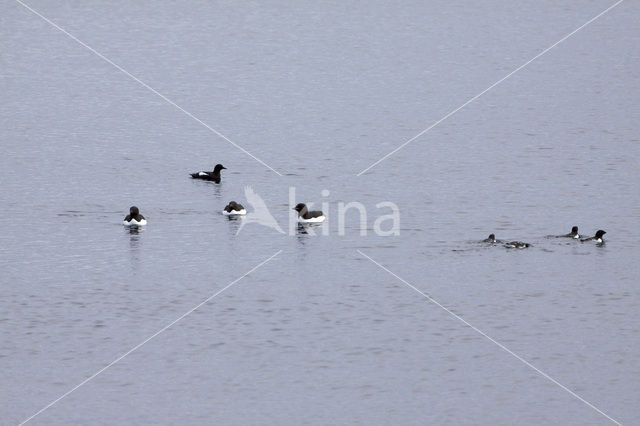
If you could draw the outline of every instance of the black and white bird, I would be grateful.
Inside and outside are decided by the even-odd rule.
[[[203,180],[212,181],[216,183],[220,183],[221,179],[221,175],[220,174],[221,170],[226,169],[223,165],[217,164],[212,171],[201,171],[190,174],[193,179],[199,179]]]
[[[559,238],[566,238],[579,239],[580,237],[579,233],[578,232],[578,226],[573,226],[570,233],[563,235],[556,236]]]
[[[598,230],[595,235],[594,237],[590,237],[585,239],[581,239],[580,241],[585,242],[593,241],[597,243],[603,243],[604,241],[603,237],[606,232],[607,231],[602,230]]]
[[[222,211],[223,215],[246,215],[246,209],[240,204],[234,201],[230,201],[228,205],[224,208],[223,213]]]
[[[131,206],[129,215],[124,218],[123,223],[124,226],[139,226],[146,225],[147,222],[144,216],[140,214],[138,207],[134,206]]]
[[[322,223],[326,218],[322,211],[309,211],[306,205],[302,203],[299,203],[292,209],[298,212],[298,222],[303,223]]]
[[[489,235],[488,238],[485,239],[481,242],[488,243],[496,243],[497,241],[495,237],[495,233],[494,235],[493,233]]]
[[[517,241],[513,241],[505,244],[505,247],[508,248],[514,248],[521,249],[530,247],[531,245],[528,243]]]

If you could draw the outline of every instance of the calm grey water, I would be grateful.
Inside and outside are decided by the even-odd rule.
[[[0,424],[18,424],[276,252],[278,256],[32,420],[32,424],[610,424],[606,418],[357,253],[362,251],[616,420],[625,424],[639,424],[640,408],[640,172],[640,60],[639,3],[623,3],[367,173],[356,174],[611,5],[610,1],[415,2],[398,5],[381,2],[270,2],[131,2],[28,1],[29,5],[280,172],[278,176],[12,0],[0,4],[0,181],[0,284]],[[244,202],[245,184],[261,195],[282,227],[288,228],[291,186],[298,202],[328,203],[330,236],[284,235],[252,223],[236,235],[239,224],[218,213],[229,200]],[[380,237],[371,232],[375,218],[389,211],[374,206],[381,201],[394,201],[401,209],[400,236]],[[338,235],[337,204],[354,200],[368,207],[367,235],[362,237],[355,210],[347,216],[346,235]],[[604,247],[544,237],[567,232],[575,224],[587,235],[602,227],[607,233]],[[500,238],[528,240],[534,247],[519,252],[477,244],[492,231]],[[189,180],[188,173],[220,163],[228,167],[221,185]],[[136,235],[122,228],[121,221],[131,204],[138,205],[150,224]]]

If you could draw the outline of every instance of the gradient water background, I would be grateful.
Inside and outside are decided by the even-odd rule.
[[[279,250],[280,255],[34,419],[32,424],[283,424],[605,424],[609,421],[357,253],[360,249],[623,424],[636,424],[640,415],[640,219],[639,165],[640,153],[640,43],[638,2],[626,1],[361,177],[354,175],[611,5],[607,2],[415,2],[399,6],[382,2],[268,2],[32,2],[28,4],[282,173],[276,175],[15,2],[7,0],[0,5],[0,182],[0,279],[0,424],[17,424]],[[284,235],[252,223],[235,236],[238,225],[218,213],[231,198],[243,202],[243,186],[252,185],[285,229],[289,215],[289,187],[296,187],[296,202],[329,203],[330,236]],[[369,229],[382,210],[374,204],[391,200],[401,207],[401,231],[398,237],[361,236],[354,211],[348,217],[345,236],[337,235],[337,203],[357,201],[367,205]],[[600,227],[608,231],[605,247],[543,237],[567,232],[573,224],[589,235]],[[219,162],[227,166],[221,186],[189,180],[187,174]],[[131,204],[137,204],[150,221],[145,231],[131,235],[120,224]],[[504,239],[523,239],[535,246],[521,252],[476,244],[491,232]]]

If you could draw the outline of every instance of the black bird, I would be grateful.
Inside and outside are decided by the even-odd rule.
[[[598,230],[595,235],[594,237],[591,237],[584,239],[579,240],[582,242],[594,241],[597,243],[603,243],[604,241],[603,237],[606,232],[607,231],[602,230]]]
[[[506,243],[505,246],[507,248],[515,248],[520,249],[529,247],[532,246],[528,243],[517,241],[511,241],[513,242]]]
[[[488,243],[496,243],[497,241],[495,237],[495,233],[494,235],[493,233],[489,235],[488,238],[485,239],[481,242]]]
[[[568,238],[579,239],[580,237],[578,231],[578,226],[573,226],[570,233],[563,235],[556,236],[559,238]]]
[[[325,217],[322,211],[309,211],[306,205],[302,203],[299,203],[292,209],[298,211],[298,218],[299,222],[308,223],[319,223],[324,221]]]
[[[246,209],[240,204],[234,201],[230,201],[228,205],[224,208],[223,213],[225,215],[245,215],[246,213]]]
[[[216,183],[220,183],[221,179],[220,171],[227,168],[220,164],[216,164],[213,171],[202,171],[190,174],[193,179],[201,179],[203,180],[212,181]]]
[[[138,207],[134,206],[131,206],[129,215],[124,218],[123,225],[127,226],[131,226],[146,225],[147,222],[144,216],[140,214]]]

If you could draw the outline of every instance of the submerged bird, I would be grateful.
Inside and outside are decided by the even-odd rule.
[[[212,181],[216,183],[220,183],[221,179],[220,171],[227,168],[220,164],[216,164],[213,171],[202,171],[190,174],[193,179],[201,179],[203,180]]]
[[[594,237],[591,237],[584,239],[579,240],[582,242],[594,241],[597,243],[603,243],[604,241],[603,237],[606,232],[607,231],[602,230],[598,230],[595,235]]]
[[[485,239],[481,242],[488,243],[496,243],[497,241],[495,237],[495,233],[494,235],[493,233],[489,235],[488,238]]]
[[[563,235],[556,236],[559,238],[568,238],[579,239],[580,237],[579,233],[578,232],[578,226],[573,226],[570,233]]]
[[[231,201],[224,209],[222,213],[225,215],[245,215],[246,211],[244,207],[240,204],[236,203],[235,201]]]
[[[520,249],[529,247],[532,246],[528,243],[517,241],[511,241],[513,242],[506,243],[505,246],[507,248],[515,248]]]
[[[302,203],[299,203],[292,209],[298,211],[298,221],[302,223],[319,223],[323,222],[326,218],[322,211],[309,211],[306,205]]]
[[[132,206],[130,209],[130,213],[124,218],[123,225],[126,226],[137,226],[146,225],[147,223],[146,219],[140,213],[138,207]]]

